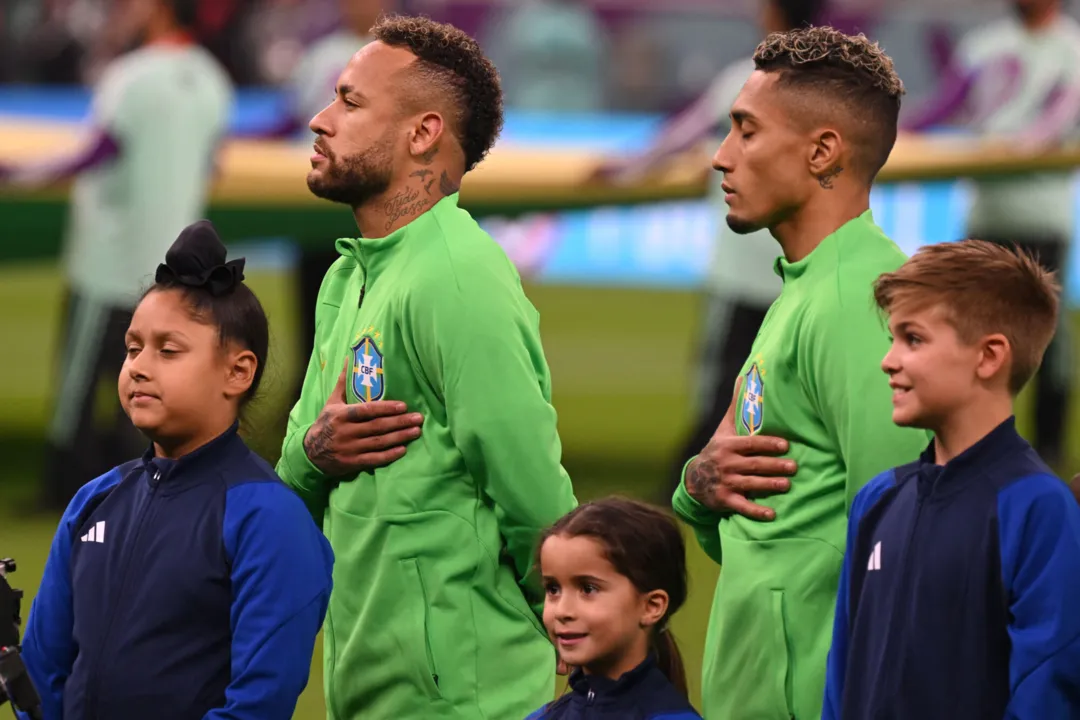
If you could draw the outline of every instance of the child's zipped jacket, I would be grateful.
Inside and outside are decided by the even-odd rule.
[[[26,667],[42,698],[45,718],[131,720],[289,720],[308,678],[315,639],[323,621],[331,589],[332,551],[302,502],[238,436],[236,424],[227,432],[177,461],[155,457],[152,451],[90,482],[78,492],[61,519],[29,617],[23,650]]]
[[[580,670],[573,671],[569,679],[570,692],[529,716],[528,720],[700,720],[701,716],[692,706],[686,697],[677,690],[650,657],[634,669],[624,674],[617,680],[595,675],[587,675]]]

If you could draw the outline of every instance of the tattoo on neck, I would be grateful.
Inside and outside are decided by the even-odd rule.
[[[833,179],[845,170],[842,166],[837,166],[821,174],[818,178],[820,186],[824,189],[833,189]]]
[[[438,147],[433,147],[421,154],[421,162],[425,165],[430,165],[438,153]]]
[[[452,180],[446,171],[444,170],[441,175],[440,180],[440,191],[445,196],[458,192],[460,185]]]
[[[418,215],[428,207],[428,200],[420,197],[420,190],[413,188],[405,188],[384,202],[384,209],[387,219],[384,229],[389,232],[396,222],[402,218],[410,218]]]
[[[418,177],[423,184],[423,187],[427,195],[431,195],[431,189],[435,181],[434,176],[427,180],[428,176],[433,176],[433,171],[429,169],[421,169],[410,173],[410,177]]]

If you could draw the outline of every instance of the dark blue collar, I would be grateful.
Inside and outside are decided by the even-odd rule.
[[[937,465],[935,461],[935,449],[933,440],[919,458],[918,467],[919,495],[937,494],[963,484],[961,481],[982,476],[992,469],[1002,458],[1030,450],[1030,445],[1016,432],[1014,416],[1010,416],[976,443],[943,465]]]
[[[141,459],[149,477],[151,485],[157,485],[179,474],[197,474],[220,462],[221,458],[238,444],[244,444],[238,433],[240,423],[236,421],[225,432],[189,453],[176,459],[156,457],[152,443]]]
[[[578,669],[571,673],[569,680],[569,684],[574,694],[590,699],[594,702],[602,702],[606,699],[615,699],[627,696],[636,690],[640,686],[652,679],[650,676],[655,673],[666,680],[656,665],[654,658],[650,655],[647,659],[633,669],[623,674],[616,680],[602,676],[585,674],[582,670]]]

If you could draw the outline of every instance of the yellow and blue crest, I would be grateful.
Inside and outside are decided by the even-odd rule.
[[[757,363],[754,363],[744,377],[743,394],[740,406],[740,420],[743,427],[750,436],[759,432],[762,426],[763,418],[763,379]]]
[[[369,402],[381,400],[384,395],[385,386],[383,362],[384,358],[374,339],[365,335],[352,347],[352,380],[351,387],[356,398],[360,402]]]

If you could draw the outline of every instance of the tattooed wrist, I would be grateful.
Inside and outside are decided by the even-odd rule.
[[[323,413],[310,428],[304,439],[303,444],[306,455],[313,464],[325,473],[330,474],[337,465],[337,458],[333,446],[333,431],[328,414]]]
[[[709,471],[708,464],[699,457],[690,462],[687,468],[685,480],[686,489],[692,498],[704,504],[711,504],[712,496],[718,482]]]

